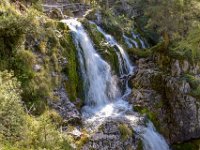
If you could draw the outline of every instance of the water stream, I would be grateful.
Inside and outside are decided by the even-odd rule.
[[[111,118],[119,117],[123,117],[129,119],[134,129],[139,135],[143,143],[143,150],[168,150],[169,148],[163,137],[158,133],[155,130],[152,123],[148,123],[146,126],[137,124],[139,119],[140,119],[138,114],[132,110],[132,106],[126,101],[124,95],[130,94],[130,89],[128,86],[128,77],[126,80],[126,92],[122,93],[120,88],[118,86],[118,77],[112,74],[111,68],[109,64],[99,55],[93,46],[93,42],[90,38],[80,22],[73,18],[71,19],[61,21],[66,23],[72,31],[74,42],[76,46],[80,65],[82,76],[84,80],[85,101],[85,105],[82,109],[82,116],[84,120],[87,125],[89,124],[98,127],[106,118],[113,117]],[[120,76],[125,76],[127,77],[134,72],[134,67],[131,62],[128,56],[124,50],[111,35],[108,34],[99,27],[97,26],[98,30],[102,33],[109,44],[116,47],[116,51],[120,67]]]

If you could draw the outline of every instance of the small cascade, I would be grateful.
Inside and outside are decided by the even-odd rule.
[[[139,34],[134,34],[136,33],[132,32],[132,36],[134,39],[138,39],[141,45],[141,48],[144,49],[149,47],[146,41],[144,40],[143,39]]]
[[[115,118],[119,117],[128,119],[130,121],[133,128],[139,135],[139,136],[143,142],[144,150],[169,150],[169,148],[165,141],[163,137],[156,132],[152,124],[150,122],[147,126],[142,126],[137,123],[140,119],[139,115],[135,112],[133,112],[132,107],[128,102],[124,100],[124,95],[129,94],[131,90],[128,86],[128,79],[131,74],[133,74],[134,68],[131,63],[127,55],[124,50],[116,41],[112,36],[104,32],[101,28],[97,26],[98,30],[103,34],[108,43],[116,48],[116,53],[118,54],[118,58],[119,64],[121,68],[121,78],[125,78],[126,91],[125,93],[121,93],[117,83],[117,77],[111,74],[111,68],[109,64],[101,58],[102,57],[98,54],[93,46],[92,42],[82,25],[82,24],[75,19],[69,19],[61,21],[68,25],[72,32],[75,45],[76,45],[80,66],[82,72],[82,76],[84,81],[85,101],[85,105],[82,110],[82,116],[86,126],[91,125],[96,128],[104,121],[108,118]]]
[[[116,49],[116,52],[118,57],[120,69],[120,74],[123,75],[128,74],[132,74],[134,69],[134,68],[131,63],[128,57],[128,56],[124,50],[111,35],[107,34],[102,28],[96,25],[99,32],[103,34],[108,43]],[[91,22],[91,23],[95,24],[92,22]]]
[[[134,72],[134,68],[135,68],[130,61],[128,56],[122,47],[123,46],[120,46],[117,42],[114,37],[108,34],[100,27],[96,25],[99,32],[103,34],[108,43],[112,46],[115,46],[117,48],[116,52],[118,56],[122,56],[120,57],[118,57],[118,61],[120,65],[121,70],[123,70],[124,67],[128,68],[128,72],[127,70],[126,72],[120,71],[120,78],[123,79],[125,88],[126,89],[125,92],[122,97],[123,99],[127,97],[131,92],[131,90],[129,86],[128,85],[129,77],[131,77],[132,76]],[[135,41],[135,45],[137,46],[137,44]],[[124,64],[124,66],[123,66],[120,64]],[[125,34],[124,36],[126,37]],[[130,42],[129,44],[131,44]],[[120,51],[117,51],[118,50]]]
[[[143,150],[169,150],[169,148],[166,142],[165,141],[165,140],[161,135],[157,133],[155,128],[153,124],[150,121],[148,124],[147,122],[147,126],[146,128],[142,127],[139,126],[136,130],[138,130],[138,133],[143,133],[142,134],[140,134],[140,135],[144,145],[143,146]]]
[[[134,48],[132,47],[139,48],[139,46],[137,42],[135,40],[128,37],[124,35],[123,36],[125,41],[128,46],[128,48]]]
[[[145,40],[138,34],[134,34],[136,33],[132,32],[132,37],[131,38],[125,35],[123,35],[124,40],[128,47],[129,48],[134,48],[132,47],[144,49],[149,47],[146,41],[147,40]]]

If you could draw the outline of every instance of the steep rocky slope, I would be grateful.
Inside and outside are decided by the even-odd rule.
[[[168,55],[161,52],[155,52],[151,57],[138,59],[136,63],[138,67],[137,66],[137,71],[131,82],[132,88],[133,86],[132,95],[129,100],[134,104],[135,110],[145,114],[153,121],[157,128],[168,140],[171,144],[187,141],[192,139],[199,138],[199,107],[198,85],[199,77],[199,62],[192,62],[192,63],[185,59],[181,60],[172,58]]]

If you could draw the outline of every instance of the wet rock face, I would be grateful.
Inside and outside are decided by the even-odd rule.
[[[119,125],[125,123],[120,121],[110,120],[112,121],[108,121],[99,127],[98,131],[91,136],[90,140],[83,148],[83,150],[97,149],[100,150],[125,150],[123,149],[131,150],[135,150],[137,147],[139,140],[134,137],[134,135],[130,136],[126,136],[128,137],[124,139],[122,136],[122,134],[119,128]],[[128,127],[131,131],[132,130],[130,126],[127,125],[127,129]]]
[[[59,112],[63,119],[63,122],[66,123],[80,123],[81,121],[81,115],[79,111],[78,111],[76,106],[71,102],[70,101],[64,88],[62,86],[61,88],[56,90],[55,93],[55,95],[59,97],[59,100],[56,102],[52,104],[55,109]]]
[[[157,67],[158,65],[152,60],[142,59],[138,61],[138,70],[135,76],[132,80],[133,91],[130,100],[138,109],[138,111],[145,113],[150,116],[157,128],[165,137],[171,143],[176,143],[185,141],[190,140],[194,138],[200,138],[200,101],[191,95],[192,86],[181,76],[186,72],[198,73],[198,65],[191,66],[186,60],[182,63],[175,60],[170,67],[164,70],[169,70],[169,72],[165,72]]]

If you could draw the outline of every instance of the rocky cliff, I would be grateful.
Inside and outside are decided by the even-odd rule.
[[[190,62],[187,60],[181,60],[172,58],[168,55],[161,52],[155,52],[151,57],[145,58],[141,58],[136,61],[137,67],[137,71],[135,75],[131,81],[132,88],[132,94],[130,97],[130,102],[134,104],[134,108],[135,110],[147,115],[154,123],[159,131],[166,137],[171,144],[184,142],[193,139],[199,138],[200,134],[199,113],[199,98],[198,93],[199,71],[199,64],[194,62]]]

